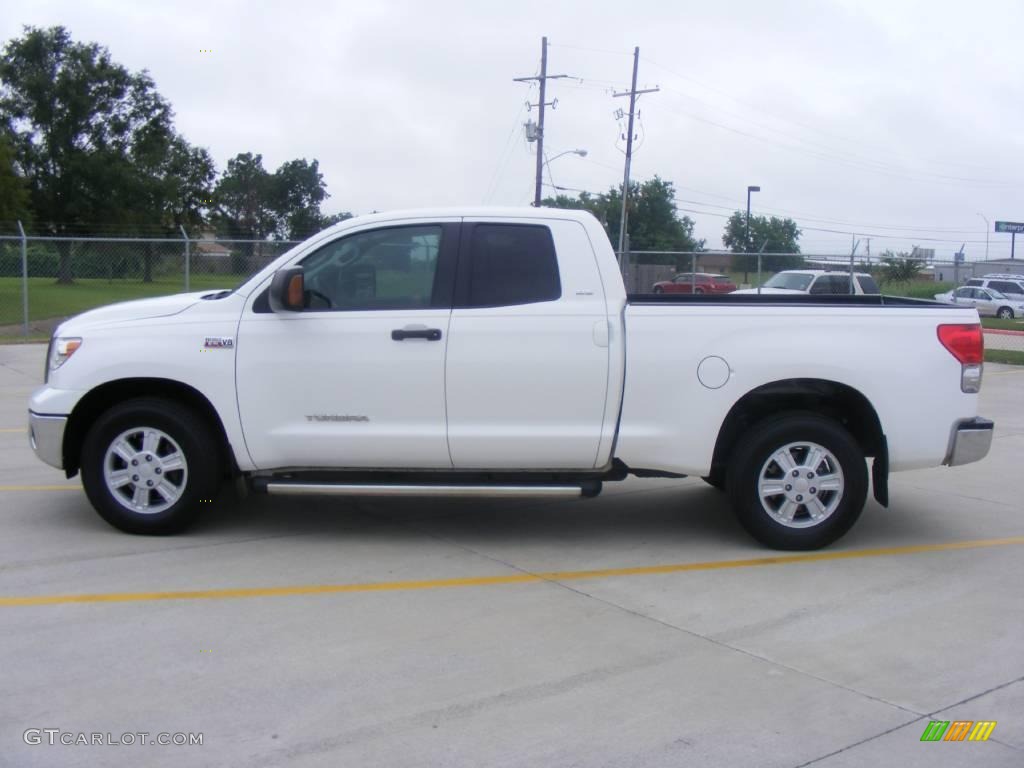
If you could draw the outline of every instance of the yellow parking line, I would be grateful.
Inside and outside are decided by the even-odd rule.
[[[10,491],[14,492],[27,491],[42,491],[65,490],[81,490],[81,486],[76,484],[74,485],[0,485],[0,492]]]
[[[17,428],[0,428],[0,433],[23,433],[27,431],[27,429],[23,427]]]
[[[547,581],[561,581],[686,572],[899,555],[1024,544],[1024,536],[843,551],[832,551],[763,557],[747,559],[576,571],[562,571],[428,580],[346,584],[304,585],[276,587],[232,588],[184,591],[107,593],[16,597],[0,597],[0,607],[88,603],[136,602],[168,600],[224,599],[324,594],[419,590],[532,583]]]

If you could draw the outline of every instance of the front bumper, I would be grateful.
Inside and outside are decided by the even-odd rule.
[[[52,415],[42,415],[29,411],[29,438],[30,444],[38,457],[47,464],[59,469],[63,469],[63,439],[68,417]]]
[[[994,421],[978,417],[959,422],[955,425],[944,465],[956,466],[979,461],[987,455],[990,449],[994,430]]]

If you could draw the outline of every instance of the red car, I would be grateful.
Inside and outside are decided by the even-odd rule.
[[[665,293],[725,294],[736,290],[736,286],[726,275],[706,273],[679,273],[670,281],[662,281],[654,284],[652,292],[658,294]]]

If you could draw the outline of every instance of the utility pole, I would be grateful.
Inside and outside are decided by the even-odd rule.
[[[636,100],[639,95],[659,91],[657,87],[638,91],[637,86],[639,47],[635,47],[634,51],[631,88],[628,92],[614,93],[613,97],[629,96],[630,100],[628,116],[628,125],[626,139],[627,144],[625,156],[624,179],[622,191],[622,207],[620,219],[620,234],[619,238],[620,270],[624,267],[625,252],[627,245],[627,232],[628,218],[627,207],[628,201],[633,138]]]
[[[544,155],[545,106],[556,107],[557,100],[550,103],[546,103],[546,79],[560,79],[568,76],[564,74],[558,75],[547,75],[547,36],[542,37],[541,66],[539,76],[514,78],[514,82],[522,82],[539,81],[539,103],[535,105],[528,103],[528,107],[538,106],[539,112],[536,139],[537,144],[534,207],[540,207],[542,196],[542,180]]]

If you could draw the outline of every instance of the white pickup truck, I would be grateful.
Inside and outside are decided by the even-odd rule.
[[[295,247],[237,288],[128,302],[90,311],[62,323],[49,344],[45,385],[32,394],[29,406],[30,442],[42,461],[81,477],[87,496],[104,519],[129,533],[175,533],[193,521],[227,477],[271,494],[549,496],[594,496],[605,482],[640,477],[697,475],[727,492],[740,522],[759,541],[776,548],[809,549],[829,544],[849,529],[861,512],[868,489],[868,457],[876,500],[888,504],[888,472],[979,461],[989,450],[994,424],[977,416],[983,344],[977,311],[933,302],[875,296],[626,296],[615,254],[600,224],[586,212],[541,209],[460,209],[390,213],[347,220]]]

